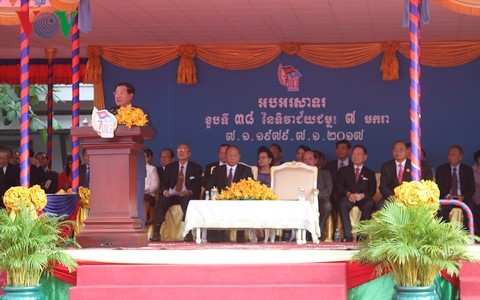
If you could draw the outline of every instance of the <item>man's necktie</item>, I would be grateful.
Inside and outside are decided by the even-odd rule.
[[[340,169],[342,167],[346,166],[344,162],[342,161],[339,165],[338,169]]]
[[[90,169],[89,165],[86,165],[85,179],[84,180],[83,186],[89,188],[90,174],[89,167]]]
[[[228,177],[227,178],[227,183],[229,187],[232,183],[233,179],[233,168],[230,168]]]
[[[398,178],[397,176],[399,184],[402,184],[403,178],[403,166],[400,162],[400,164],[398,164]]]
[[[457,196],[458,194],[458,181],[457,172],[457,168],[453,168],[452,172],[451,183],[450,195],[453,196]]]
[[[360,168],[356,167],[355,172],[355,179],[357,183],[358,183],[360,176]]]
[[[175,187],[175,191],[179,192],[183,191],[182,190],[184,179],[184,167],[185,166],[181,165],[180,170],[178,174],[177,182]]]

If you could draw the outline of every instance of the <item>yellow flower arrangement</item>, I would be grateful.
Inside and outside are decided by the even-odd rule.
[[[47,203],[47,197],[43,189],[38,185],[34,185],[33,187],[29,188],[21,186],[17,186],[9,188],[5,193],[3,197],[3,201],[6,207],[7,211],[14,214],[20,212],[22,206],[23,206],[30,210],[35,211],[40,211],[44,208]]]
[[[279,196],[274,193],[270,188],[265,185],[251,178],[243,179],[238,182],[233,183],[232,185],[221,192],[217,198],[217,200],[278,200]]]
[[[401,203],[407,206],[416,206],[429,207],[436,212],[439,208],[439,202],[440,192],[438,187],[436,183],[432,181],[428,180],[423,180],[421,181],[416,181],[404,182],[399,186],[394,189],[395,197],[393,197],[393,202]]]
[[[130,128],[133,126],[138,126],[142,127],[146,125],[148,122],[147,116],[143,111],[142,109],[134,107],[130,105],[123,107],[118,108],[117,113],[115,116],[118,122],[118,124],[128,126],[126,127]]]

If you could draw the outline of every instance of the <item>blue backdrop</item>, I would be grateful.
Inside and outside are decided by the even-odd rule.
[[[145,71],[125,70],[102,60],[106,107],[114,106],[113,93],[116,82],[127,81],[136,86],[135,104],[147,110],[157,131],[157,138],[146,143],[155,152],[154,164],[158,164],[159,150],[164,147],[175,149],[180,142],[187,142],[192,146],[192,160],[204,165],[217,159],[217,146],[222,143],[232,143],[242,148],[242,161],[249,164],[256,164],[256,147],[277,143],[282,146],[284,161],[294,160],[297,145],[304,144],[325,153],[328,159],[335,158],[335,141],[344,138],[351,139],[352,144],[364,144],[368,150],[368,166],[379,172],[381,163],[392,158],[391,145],[397,139],[409,140],[409,109],[410,105],[409,88],[409,60],[399,55],[400,79],[396,81],[382,81],[380,69],[381,57],[361,66],[345,69],[332,69],[320,67],[309,63],[296,56],[282,54],[270,64],[256,69],[240,71],[223,70],[196,60],[198,84],[192,85],[180,85],[176,83],[178,60],[156,69]],[[433,68],[422,66],[421,84],[422,128],[422,144],[427,153],[427,158],[434,167],[446,162],[448,146],[459,143],[464,149],[464,163],[473,164],[473,152],[480,148],[480,140],[477,133],[480,126],[480,85],[477,78],[480,73],[480,59],[469,64],[451,68]],[[302,74],[299,80],[299,91],[291,92],[278,81],[278,65],[290,65]]]

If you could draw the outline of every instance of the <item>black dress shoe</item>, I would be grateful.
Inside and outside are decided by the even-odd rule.
[[[155,242],[159,242],[161,240],[160,233],[160,225],[156,225],[154,229],[153,237],[149,240]]]
[[[191,232],[190,232],[185,236],[184,241],[187,242],[193,242],[193,236]]]
[[[159,242],[160,241],[160,237],[159,236],[157,237],[154,235],[153,237],[148,240],[154,242]]]
[[[349,236],[345,237],[342,241],[343,242],[353,242],[353,237]]]

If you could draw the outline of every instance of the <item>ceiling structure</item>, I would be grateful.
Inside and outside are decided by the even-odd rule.
[[[405,0],[141,0],[90,0],[92,15],[92,32],[80,34],[81,57],[86,57],[86,47],[90,45],[108,46],[204,44],[269,44],[287,42],[294,42],[314,44],[351,43],[363,43],[408,40],[408,28],[402,28]],[[429,1],[430,23],[421,26],[421,41],[480,41],[480,17],[461,14],[450,10],[431,0]],[[30,58],[46,58],[44,49],[49,47],[57,48],[57,58],[71,58],[71,37],[64,38],[60,30],[54,38],[42,38],[32,30],[30,42]],[[0,25],[0,59],[18,59],[20,55],[20,26]]]

